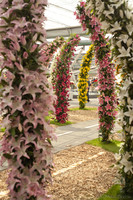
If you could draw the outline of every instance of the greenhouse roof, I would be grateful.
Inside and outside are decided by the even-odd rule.
[[[48,29],[64,28],[76,26],[80,26],[80,25],[73,14],[76,9],[76,7],[79,2],[79,0],[48,0],[48,6],[46,10],[45,14],[47,18],[47,21],[45,23],[45,28]]]
[[[87,33],[82,31],[81,25],[76,18],[74,14],[75,13],[77,4],[79,4],[80,0],[48,0],[48,5],[45,12],[45,16],[47,17],[47,21],[45,21],[45,28],[47,32],[47,41],[51,41],[58,36],[60,36],[69,37],[71,33],[77,33],[81,36],[82,45],[80,44],[81,46],[85,46],[84,47],[83,53],[84,53],[88,50],[89,46],[86,42],[86,41],[91,42],[87,40],[89,39],[89,36],[85,34]],[[126,0],[129,2],[130,6],[130,8],[133,8],[133,0]],[[78,47],[76,53],[77,54],[80,50],[83,47]]]
[[[74,15],[75,14],[73,14],[76,9],[77,3],[78,5],[80,1],[78,0],[48,0],[48,6],[47,6],[45,14],[47,18],[47,22],[46,20],[45,25],[46,30],[53,29],[64,28],[76,26],[80,26],[79,22],[78,21]],[[132,6],[133,8],[133,0],[126,0],[129,2],[131,8]]]

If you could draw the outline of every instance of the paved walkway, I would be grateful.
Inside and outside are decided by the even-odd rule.
[[[58,127],[55,132],[57,136],[58,137],[57,142],[53,142],[54,149],[54,153],[58,152],[65,149],[71,148],[71,147],[79,145],[84,143],[88,141],[93,139],[98,138],[98,120],[88,120],[90,121],[86,121],[78,123],[65,126]],[[114,131],[121,130],[121,127],[117,124],[116,123]]]
[[[88,106],[94,107],[98,107],[98,98],[90,98],[90,102],[88,102],[86,103],[86,107],[90,107]],[[78,99],[74,99],[69,101],[70,107],[79,107],[79,103]]]
[[[98,120],[90,120],[86,121],[78,123],[65,126],[63,126],[57,127],[55,132],[58,138],[56,143],[54,140],[53,145],[54,147],[53,152],[56,153],[62,150],[70,148],[74,146],[76,146],[84,143],[90,140],[94,139],[98,137]],[[3,167],[0,167],[0,171],[1,171],[7,168],[7,163],[5,163]],[[121,127],[117,124],[116,123],[115,130],[116,131],[121,129]]]

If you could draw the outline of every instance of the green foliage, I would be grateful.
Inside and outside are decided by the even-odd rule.
[[[50,124],[53,124],[59,126],[63,126],[72,124],[72,122],[71,121],[67,121],[64,123],[63,124],[58,122],[57,120],[52,120],[51,119]]]
[[[103,194],[98,200],[132,200],[132,197],[128,195],[122,193],[121,188],[122,187],[118,184],[116,184],[112,186],[107,192],[108,193]]]
[[[122,133],[122,129],[120,130],[118,130],[117,133]]]
[[[5,132],[6,129],[4,128],[0,128],[0,132]]]
[[[109,142],[101,142],[99,138],[92,140],[87,142],[87,144],[94,145],[94,146],[98,146],[106,150],[114,153],[118,153],[119,151],[121,142],[116,140],[113,140]]]

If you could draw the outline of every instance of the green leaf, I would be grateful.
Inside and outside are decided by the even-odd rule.
[[[12,157],[13,156],[7,153],[6,153],[2,155],[4,156],[4,157],[8,159],[11,159]]]
[[[50,139],[48,137],[47,140],[49,143],[50,144],[52,144]]]
[[[0,130],[1,132],[5,132],[6,129],[5,128],[1,128]]]
[[[15,128],[12,128],[11,130],[11,134],[14,138],[15,136]]]

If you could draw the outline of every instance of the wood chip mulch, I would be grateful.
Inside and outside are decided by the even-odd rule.
[[[49,186],[49,193],[53,196],[52,200],[96,200],[112,186],[116,180],[117,175],[117,171],[115,167],[112,166],[115,164],[114,154],[106,151],[98,147],[90,146],[92,145],[82,144],[84,145],[77,146],[67,150],[64,150],[54,155],[55,165],[55,169],[53,173],[53,186]],[[61,170],[64,169],[64,173],[63,170]],[[81,165],[80,163],[81,160]]]
[[[68,113],[68,120],[72,122],[77,123],[82,121],[86,121],[91,120],[98,118],[98,115],[97,110],[81,110],[71,111],[71,109]]]
[[[116,180],[117,174],[117,170],[111,165],[115,164],[114,154],[110,152],[104,150],[99,147],[95,147],[87,144],[83,144],[70,149],[59,152],[54,155],[54,159],[55,167],[53,173],[53,184],[48,187],[49,194],[52,194],[52,200],[96,200],[111,187]],[[0,172],[0,200],[9,200],[7,193],[7,186],[5,182],[8,175],[8,170],[4,170],[6,171]]]

